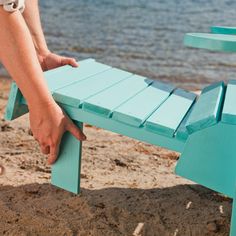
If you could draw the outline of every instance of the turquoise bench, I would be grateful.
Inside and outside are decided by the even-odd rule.
[[[215,83],[203,89],[201,94],[198,98],[194,93],[186,91],[180,88],[176,88],[172,85],[153,80],[137,75],[97,62],[91,58],[80,62],[80,66],[76,68],[65,66],[44,73],[49,88],[54,98],[80,128],[86,123],[155,145],[167,148],[182,153],[175,170],[177,174],[235,199],[236,170],[235,172],[236,160],[234,152],[236,141],[236,106],[232,105],[236,102],[236,81],[230,81],[227,85],[223,82]],[[75,193],[80,193],[81,143],[67,132],[63,137],[58,161],[52,166],[52,184]],[[26,101],[15,83],[13,81],[5,114],[6,120],[12,120],[28,112]],[[234,206],[233,217],[235,223],[236,211]]]

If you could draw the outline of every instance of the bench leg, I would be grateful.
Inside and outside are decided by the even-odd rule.
[[[77,194],[80,192],[80,181],[81,161],[82,147],[82,143],[76,139],[73,135],[68,132],[66,132],[63,137],[61,143],[60,149],[60,153],[58,159],[54,165],[52,167],[52,177],[51,181],[53,185],[74,193]],[[80,122],[74,121],[75,124],[82,129],[83,124]]]
[[[230,236],[235,236],[236,234],[236,194],[235,192],[235,196],[233,200],[232,209],[231,224],[230,232]]]

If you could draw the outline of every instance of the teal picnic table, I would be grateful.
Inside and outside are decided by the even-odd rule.
[[[138,75],[98,62],[93,59],[88,59],[79,62],[80,66],[76,68],[64,66],[44,73],[49,88],[55,100],[81,129],[86,123],[151,144],[167,148],[182,153],[176,167],[176,174],[184,177],[204,186],[224,194],[236,200],[236,159],[235,155],[236,139],[236,80],[231,80],[226,84],[222,81],[210,85],[203,89],[200,96],[172,85]],[[74,193],[80,193],[80,177],[82,144],[69,133],[65,133],[61,142],[59,158],[52,168],[52,184]],[[225,51],[236,51],[236,36],[219,34],[187,34],[185,38],[185,45],[190,46]],[[5,114],[6,120],[12,120],[28,112],[27,102],[16,85],[13,81]],[[231,236],[236,236],[236,204],[234,204],[232,214]],[[232,28],[228,32],[234,33],[236,29]],[[228,33],[227,29],[223,28],[224,33]]]

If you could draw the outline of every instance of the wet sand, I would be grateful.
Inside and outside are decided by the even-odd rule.
[[[10,84],[9,80],[0,79],[0,164],[4,165],[5,169],[4,175],[0,176],[0,235],[58,235],[105,236],[120,235],[129,236],[133,235],[152,236],[219,236],[228,235],[231,211],[231,200],[205,188],[172,174],[179,154],[133,140],[129,138],[86,125],[84,130],[89,140],[83,143],[83,150],[81,195],[77,196],[50,185],[50,166],[46,165],[46,156],[42,155],[37,144],[29,133],[28,115],[11,122],[7,122],[2,119]]]

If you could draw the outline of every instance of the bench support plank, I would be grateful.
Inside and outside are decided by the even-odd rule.
[[[52,170],[51,183],[56,186],[66,190],[74,193],[77,194],[80,192],[80,178],[81,164],[82,142],[78,141],[73,135],[68,132],[66,132],[63,137],[61,141],[60,149],[60,153],[58,159],[54,165],[52,166]],[[82,129],[82,123],[77,121],[74,121],[75,124]]]
[[[59,104],[68,115],[68,116],[74,120],[79,120],[82,122],[107,130],[139,140],[151,144],[162,147],[167,148],[174,151],[182,152],[186,141],[176,139],[172,137],[168,137],[154,133],[149,131],[143,127],[142,128],[136,127],[108,118],[101,116],[97,114],[86,111],[63,104]]]
[[[192,134],[187,139],[185,147],[176,167],[176,172],[177,174],[209,188],[224,194],[232,198],[235,196],[236,178],[236,173],[235,169],[236,163],[235,153],[236,141],[236,126],[219,122],[219,123]]]
[[[7,104],[4,118],[7,120],[13,120],[20,116],[25,115],[23,114],[28,113],[28,107],[24,104],[21,103],[23,96],[21,92],[17,86],[15,82],[14,81],[11,85],[8,102]]]
[[[236,191],[235,194],[233,201],[232,208],[231,223],[230,232],[230,236],[235,236],[236,234]]]

